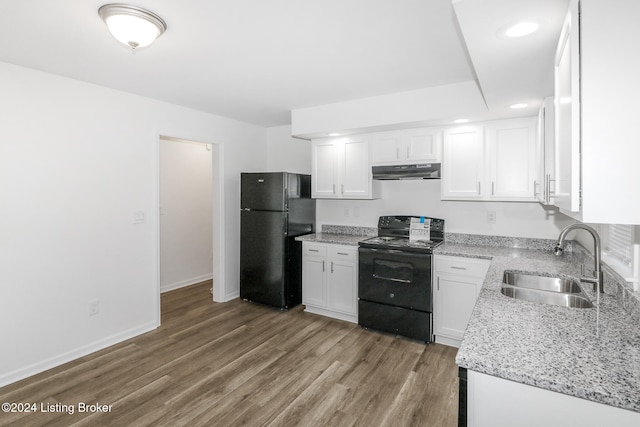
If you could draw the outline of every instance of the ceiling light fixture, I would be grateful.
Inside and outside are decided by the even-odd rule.
[[[98,13],[105,23],[115,39],[128,46],[133,50],[148,46],[167,29],[167,25],[161,17],[154,13],[138,7],[117,3],[112,4],[106,4],[99,8]]]
[[[528,22],[522,22],[512,26],[506,30],[505,35],[509,37],[522,37],[530,34],[536,31],[539,27],[538,23]]]
[[[459,119],[457,119],[453,121],[453,123],[458,124],[466,123],[469,122],[469,119],[463,118]]]
[[[516,104],[509,105],[511,109],[522,109],[528,107],[528,104],[524,103],[516,103]]]

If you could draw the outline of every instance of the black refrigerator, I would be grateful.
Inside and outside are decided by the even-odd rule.
[[[282,172],[271,172],[267,173],[241,173],[241,233],[240,256],[240,297],[245,300],[286,310],[301,303],[302,285],[302,243],[294,239],[298,236],[313,233],[315,221],[315,200],[311,198],[311,175]]]

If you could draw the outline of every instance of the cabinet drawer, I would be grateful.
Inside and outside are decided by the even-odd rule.
[[[357,252],[358,248],[351,246],[342,245],[340,246],[332,246],[328,248],[329,253],[329,257],[335,259],[342,259],[355,262],[357,261]]]
[[[437,255],[435,258],[435,270],[439,273],[445,273],[468,276],[478,277],[482,278],[486,275],[490,262],[489,260],[474,259],[459,257]]]
[[[311,244],[303,242],[303,256],[315,256],[326,257],[327,253],[327,245]]]

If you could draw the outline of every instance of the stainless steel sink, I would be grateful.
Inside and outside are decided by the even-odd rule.
[[[504,272],[501,293],[506,296],[527,301],[562,306],[572,308],[592,308],[593,305],[584,292],[579,284],[576,280],[567,278],[545,276],[508,270]]]
[[[579,294],[566,293],[547,291],[516,287],[507,285],[503,285],[501,289],[501,293],[506,296],[531,302],[535,302],[561,306],[572,308],[591,308],[594,306],[589,299]]]
[[[577,281],[572,279],[557,277],[550,277],[512,271],[505,271],[503,277],[503,283],[517,287],[567,293],[581,293],[582,289]]]

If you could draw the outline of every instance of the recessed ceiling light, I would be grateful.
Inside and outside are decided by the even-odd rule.
[[[338,133],[329,133],[328,136],[333,137],[340,136],[340,134]]]
[[[536,23],[530,22],[521,22],[511,27],[506,30],[505,35],[509,37],[520,37],[528,35],[536,31],[540,26]]]
[[[517,103],[510,105],[511,110],[512,109],[520,109],[528,107],[528,104],[524,103]]]
[[[469,119],[463,118],[459,119],[457,119],[453,121],[453,123],[460,124],[469,122]]]

